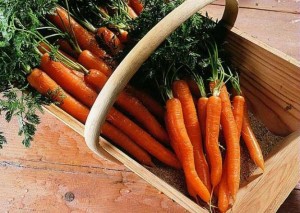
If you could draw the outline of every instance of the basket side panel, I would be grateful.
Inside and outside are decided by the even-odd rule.
[[[242,185],[238,193],[236,202],[233,208],[233,212],[276,212],[280,206],[288,196],[299,180],[300,176],[300,131],[296,131],[287,137],[279,146],[275,148],[266,161],[264,174],[262,174],[260,169],[257,169],[251,176],[246,183]]]
[[[265,123],[269,130],[276,134],[285,136],[299,129],[300,129],[300,67],[299,62],[283,53],[272,48],[241,32],[236,29],[232,29],[228,34],[226,40],[227,40],[226,49],[230,57],[232,63],[240,72],[241,83],[243,91],[248,100],[251,109],[257,117]]]

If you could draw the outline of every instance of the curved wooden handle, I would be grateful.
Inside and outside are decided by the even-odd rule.
[[[108,112],[114,103],[118,95],[124,88],[132,77],[140,67],[162,42],[186,20],[205,6],[216,0],[186,0],[163,19],[144,36],[125,58],[119,65],[111,76],[98,96],[91,110],[86,122],[85,127],[84,135],[87,146],[98,155],[107,158],[107,153],[99,143],[99,130],[106,118]],[[232,27],[237,17],[238,7],[237,0],[226,0],[225,11],[223,17],[223,21]]]

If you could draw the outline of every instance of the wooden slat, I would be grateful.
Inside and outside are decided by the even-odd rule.
[[[239,29],[240,31],[245,32],[252,37],[256,38],[272,47],[282,51],[286,54],[300,61],[300,55],[299,28],[300,30],[299,14],[289,14],[278,12],[266,11],[262,11],[252,10],[240,8],[237,20],[236,19],[235,27]],[[212,16],[215,20],[221,18],[224,7],[215,5],[210,5],[201,10],[205,14],[206,10],[211,18]],[[239,1],[240,4],[245,1]],[[300,2],[296,3],[299,4]]]
[[[117,180],[124,172],[129,173],[124,167],[102,160],[97,160],[87,149],[82,138],[79,134],[75,133],[55,118],[46,113],[42,118],[42,123],[38,131],[35,143],[30,149],[24,149],[20,143],[20,138],[15,136],[17,133],[17,121],[15,120],[8,126],[4,120],[3,114],[0,121],[1,130],[8,136],[9,144],[5,146],[5,150],[0,150],[0,160],[2,167],[5,162],[16,164],[20,164],[27,167],[12,169],[15,171],[10,171],[11,168],[0,169],[1,180],[8,180],[7,183],[2,181],[0,192],[1,199],[0,200],[0,209],[4,211],[11,210],[18,212],[22,208],[24,212],[30,212],[40,210],[45,210],[46,204],[57,206],[52,212],[58,209],[64,210],[63,203],[66,207],[73,206],[69,209],[78,212],[89,211],[90,207],[95,212],[116,212],[124,209],[130,212],[183,212],[184,210],[174,202],[169,199],[163,200],[160,205],[155,197],[160,196],[159,192],[147,184],[139,184],[142,180],[132,173],[126,177],[126,183],[131,185],[130,198],[123,202],[116,203],[114,199],[121,193],[115,189],[120,189],[118,185],[106,180],[109,179]],[[244,9],[241,9],[236,25],[240,29],[247,32],[270,45],[279,49],[299,60],[300,58],[300,47],[298,37],[299,28],[298,15],[285,14]],[[69,203],[59,198],[69,191],[73,191],[72,184],[75,184],[75,178],[78,183],[78,187],[85,196],[75,196],[75,200]],[[283,212],[295,212],[300,206],[293,202],[283,206]],[[209,6],[209,14],[217,16],[223,12],[223,7],[219,6]],[[113,170],[106,179],[98,181],[97,175],[103,171],[108,171]],[[56,169],[61,171],[52,172],[46,171],[40,175],[43,168],[50,165],[54,165]],[[68,190],[53,193],[52,189],[59,186]],[[96,185],[91,191],[85,187],[90,184]],[[26,159],[31,159],[35,164],[30,167]],[[260,1],[259,4],[267,2],[274,4],[279,1]],[[44,199],[39,198],[42,192],[51,196],[41,196]],[[97,185],[101,185],[105,190],[99,190]],[[37,199],[40,205],[34,206],[35,200]],[[25,203],[19,200],[25,195]],[[46,181],[46,186],[41,186],[41,183]],[[80,175],[91,172],[93,175]],[[291,1],[280,1],[280,3],[288,3]],[[77,179],[77,173],[83,178]],[[92,202],[88,205],[87,203],[90,198]],[[277,114],[271,112],[270,117]],[[91,181],[90,176],[96,176]],[[96,194],[98,190],[103,193]],[[20,184],[24,181],[27,185]],[[264,108],[260,108],[262,114]],[[99,200],[93,200],[96,196]],[[86,208],[80,208],[81,204]],[[261,107],[265,107],[264,102]],[[166,204],[169,208],[165,209]],[[174,204],[179,210],[175,209]],[[62,152],[56,151],[62,149]],[[80,167],[82,163],[84,167]]]
[[[75,166],[90,167],[104,169],[127,170],[124,166],[116,164],[106,160],[100,159],[91,152],[86,145],[82,136],[75,132],[70,130],[70,128],[62,124],[57,118],[46,112],[44,115],[40,115],[43,122],[39,125],[34,140],[29,148],[24,147],[21,142],[21,137],[18,136],[18,123],[15,118],[11,123],[7,124],[5,120],[1,118],[1,130],[7,138],[9,144],[4,144],[4,148],[0,152],[0,161],[27,161],[44,163]]]
[[[256,101],[250,98],[252,108],[256,114],[265,124],[270,130],[276,134],[283,135],[287,135],[296,130],[300,129],[300,89],[299,85],[300,77],[300,63],[294,59],[281,52],[270,47],[262,42],[258,41],[236,29],[232,29],[232,32],[228,33],[227,39],[226,49],[230,58],[232,58],[233,65],[236,66],[241,73],[241,85],[249,92],[251,91],[252,97],[256,97]],[[262,105],[258,102],[264,103],[264,113],[258,113],[261,109]],[[274,117],[269,116],[275,114]]]
[[[264,173],[262,175],[260,170],[257,170],[252,174],[253,180],[250,176],[249,182],[239,189],[237,200],[232,210],[234,212],[276,212],[282,203],[282,200],[285,200],[298,181],[300,172],[300,130],[287,137],[284,142],[274,149],[270,156],[266,161]]]
[[[285,203],[281,206],[277,212],[278,213],[295,213],[299,212],[300,208],[300,190],[295,190],[297,189],[293,190],[287,199]]]
[[[292,1],[291,0],[283,1],[271,1],[253,0],[244,0],[239,2],[239,7],[243,9],[261,10],[268,11],[276,12],[287,13],[299,14],[300,12],[300,2],[296,0]],[[219,5],[223,6],[224,4],[224,0],[219,0],[215,2],[214,1],[213,5]]]
[[[5,163],[0,163],[0,179],[2,183],[0,189],[0,211],[3,212],[116,212],[120,211],[135,212],[153,212],[154,209],[160,209],[166,212],[183,212],[182,207],[175,203],[166,196],[153,188],[134,174],[126,171],[122,172],[104,169],[95,171],[90,168],[89,173],[85,172],[81,172],[76,167],[72,173],[72,168],[69,168],[64,165],[56,165],[53,167],[47,165],[43,169],[39,163],[31,162],[24,164],[19,164],[7,162]]]

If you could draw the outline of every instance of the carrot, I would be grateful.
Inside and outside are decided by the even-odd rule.
[[[206,134],[206,116],[207,106],[208,98],[206,97],[202,97],[198,99],[197,110],[198,108],[198,118],[200,123],[200,127],[202,135],[203,142],[204,140],[205,142]]]
[[[203,150],[203,145],[201,133],[200,126],[197,115],[196,109],[191,92],[190,92],[188,84],[183,80],[177,80],[179,81],[174,81],[173,86],[173,91],[174,97],[179,99],[182,106],[184,119],[184,123],[190,140],[193,146],[193,150],[196,170],[200,178],[210,192],[211,190],[210,179],[210,175],[208,166]]]
[[[87,106],[92,106],[97,97],[97,93],[90,88],[86,86],[86,84],[77,76],[73,74],[71,70],[66,67],[61,63],[60,62],[52,61],[48,53],[47,53],[42,56],[40,65],[41,69],[45,72],[63,88],[72,95],[77,98],[81,102]]]
[[[145,129],[161,142],[168,145],[169,143],[169,138],[165,130],[161,125],[156,119],[140,101],[135,97],[128,93],[124,92],[122,92],[118,97],[116,104],[118,105],[127,112],[131,115],[140,123],[145,127]]]
[[[89,113],[88,108],[84,106],[69,95],[65,92],[45,73],[38,69],[34,69],[31,73],[27,78],[27,79],[31,86],[35,88],[39,92],[44,95],[50,95],[53,101],[59,102],[59,107],[78,120],[82,123],[86,123],[85,122]],[[146,165],[152,166],[153,164],[150,156],[123,133],[116,128],[112,125],[105,121],[102,130],[103,135],[111,140],[112,142],[121,147],[134,157],[140,162]]]
[[[117,35],[119,39],[122,43],[124,43],[128,42],[128,31],[127,31],[120,29]]]
[[[59,45],[59,49],[65,52],[69,55],[76,59],[78,58],[79,54],[79,52],[75,51],[67,40],[63,39],[59,39],[55,42]]]
[[[177,156],[180,156],[181,163],[183,168],[186,179],[187,184],[190,190],[192,189],[191,193],[195,192],[201,199],[208,203],[210,199],[210,194],[208,190],[201,180],[198,175],[195,167],[194,160],[193,147],[188,135],[184,122],[183,112],[182,111],[182,107],[179,99],[173,98],[166,101],[167,119],[166,125],[169,133],[173,141],[172,143],[176,152]],[[194,193],[190,195],[195,196]]]
[[[228,188],[227,181],[227,175],[226,166],[227,168],[226,158],[224,163],[222,177],[220,184],[219,183],[218,198],[218,207],[221,213],[222,212],[226,212],[228,210],[229,206],[229,200],[230,200]]]
[[[27,78],[27,79],[31,86],[37,90],[37,91],[43,95],[47,95],[51,97],[52,100],[58,103],[60,103],[58,106],[78,120],[83,123],[84,123],[86,119],[89,112],[89,110],[69,95],[63,91],[55,81],[50,78],[47,74],[36,68],[35,67],[30,74]]]
[[[165,116],[165,121],[166,127],[168,131],[170,140],[170,144],[174,151],[182,166],[182,160],[181,154],[179,150],[178,143],[178,141],[176,141],[176,135],[172,134],[173,131],[171,131],[170,122],[169,123],[170,117],[170,113],[166,113]],[[187,187],[188,192],[190,196],[197,200],[197,194],[196,192],[191,185],[191,183],[186,181]]]
[[[165,109],[154,99],[148,94],[145,92],[141,90],[135,88],[131,86],[127,85],[126,90],[134,96],[138,98],[151,113],[156,116],[156,118],[163,122],[164,119]]]
[[[97,57],[104,59],[110,59],[111,57],[101,48],[99,46],[97,42],[95,37],[84,28],[71,17],[69,15],[67,11],[60,7],[57,7],[55,11],[57,13],[48,16],[49,20],[59,28],[63,31],[68,33],[72,36],[76,36],[75,37],[81,49],[85,50],[86,49],[90,51]]]
[[[149,153],[165,164],[177,169],[181,168],[180,164],[178,160],[174,154],[162,145],[159,143],[146,132],[133,122],[131,121],[125,116],[114,108],[111,108],[110,112],[108,113],[107,120],[108,121],[120,129],[126,134],[141,147],[147,151]]]
[[[186,81],[189,86],[189,88],[191,92],[193,95],[194,96],[197,98],[201,97],[201,95],[198,85],[196,81],[190,78],[186,79]]]
[[[158,142],[142,129],[124,115],[113,108],[112,108],[108,115],[108,119],[113,125],[117,127],[121,130],[127,135],[135,142],[159,160],[166,164],[176,168],[180,168],[180,165],[174,154]],[[53,76],[59,85],[68,92],[72,93],[75,98],[82,101],[86,106],[91,107],[96,100],[97,94],[95,91],[88,88],[85,82],[71,72],[68,68],[64,67],[61,63],[57,62],[51,61],[49,55],[44,54],[42,58],[41,65],[42,69],[46,69],[44,71],[49,73],[50,77]]]
[[[240,181],[240,145],[238,136],[238,132],[237,125],[234,118],[228,93],[225,85],[222,85],[220,92],[220,97],[222,101],[221,123],[223,131],[227,149],[226,150],[226,157],[228,161],[227,168],[227,176],[228,188],[233,199],[235,199],[236,194],[238,190]]]
[[[211,183],[213,187],[216,187],[219,183],[221,179],[222,175],[222,159],[221,152],[220,152],[218,140],[219,136],[220,122],[222,105],[221,104],[221,99],[217,96],[212,96],[208,98],[207,106],[206,123],[206,136],[205,145],[210,165],[211,171]]]
[[[240,138],[242,129],[243,122],[244,116],[244,107],[245,101],[244,97],[240,95],[236,95],[233,99],[233,115],[237,125],[238,133],[238,138]]]
[[[261,149],[253,132],[249,121],[248,111],[246,103],[244,105],[244,116],[242,128],[242,136],[243,140],[245,143],[249,152],[251,158],[257,166],[264,170],[264,161]]]
[[[102,27],[98,28],[96,33],[96,37],[102,44],[103,42],[103,46],[106,46],[109,50],[112,55],[117,55],[124,47],[120,40],[119,39],[112,31],[105,27]]]
[[[102,59],[98,58],[94,55],[88,50],[85,50],[81,52],[78,58],[78,62],[86,68],[89,69],[95,69],[100,71],[105,74],[105,75],[109,77],[112,73],[112,70]]]
[[[82,80],[84,80],[84,74],[83,73],[76,70],[71,69],[71,73],[75,75],[81,79]],[[92,87],[90,85],[87,86]]]
[[[136,12],[131,8],[133,7],[128,6],[128,15],[133,19],[137,18],[138,16]]]
[[[137,15],[140,15],[142,12],[144,8],[143,4],[139,1],[141,0],[130,0],[129,2],[129,6],[133,8]]]
[[[166,143],[164,144],[169,144],[169,139],[167,134],[164,129],[156,119],[140,101],[135,97],[129,93],[122,91],[119,95],[115,103],[125,111],[131,115],[149,131],[150,135],[151,134],[161,142]],[[93,87],[94,87],[97,92],[100,92],[104,85],[108,79],[103,73],[97,70],[90,70],[89,74],[85,76],[85,81]]]
[[[112,141],[117,145],[121,147],[140,162],[145,165],[150,166],[154,166],[154,165],[149,154],[137,145],[126,135],[117,128],[106,121],[102,127],[101,131],[103,135]]]

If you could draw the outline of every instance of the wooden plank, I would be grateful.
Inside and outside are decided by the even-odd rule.
[[[297,189],[293,190],[287,199],[279,209],[277,212],[278,213],[295,213],[300,212],[300,190],[295,190]]]
[[[289,13],[299,14],[300,12],[300,2],[296,0],[292,0],[282,1],[281,0],[275,1],[269,1],[251,0],[241,0],[243,1],[239,1],[239,7],[243,9],[263,10],[268,11],[276,12]],[[224,0],[219,0],[215,2],[211,5],[224,5]]]
[[[82,166],[98,168],[110,168],[118,170],[126,170],[125,167],[106,160],[100,159],[92,153],[86,145],[83,137],[79,134],[73,131],[56,118],[48,113],[46,113],[40,117],[42,121],[38,127],[37,132],[30,148],[26,149],[21,142],[21,137],[18,136],[17,120],[15,118],[9,125],[2,117],[0,120],[1,128],[8,140],[8,144],[4,145],[4,149],[0,150],[0,159],[4,161],[18,161],[25,160],[44,163],[65,165]]]
[[[244,88],[254,96],[264,103],[266,113],[258,113],[261,109],[261,105],[256,104],[256,100],[249,99],[256,114],[266,125],[270,130],[276,134],[282,135],[286,135],[300,128],[300,89],[298,86],[300,79],[300,63],[292,58],[246,35],[237,29],[233,29],[233,33],[228,33],[227,39],[226,49],[230,58],[231,58],[234,66],[236,66],[241,73],[241,83]],[[275,113],[276,119],[270,119],[270,114]]]
[[[232,212],[258,212],[276,212],[282,203],[287,197],[291,191],[295,186],[300,178],[299,173],[300,175],[300,130],[287,137],[279,146],[275,148],[266,161],[265,166],[265,170],[262,175],[259,169],[256,170],[249,179],[249,182],[239,189],[237,199],[232,209]],[[271,177],[273,181],[269,181]]]
[[[277,49],[282,51],[288,55],[300,61],[300,44],[299,37],[300,27],[299,14],[289,14],[277,12],[267,11],[262,11],[252,10],[240,8],[237,20],[236,19],[235,27],[241,31],[246,32],[251,36]],[[224,10],[223,6],[214,5],[210,5],[205,7],[202,11],[203,15],[207,10],[209,16],[219,20],[222,16]]]
[[[158,209],[167,212],[183,212],[182,207],[175,203],[166,196],[147,184],[133,173],[124,171],[122,172],[104,169],[100,172],[94,173],[66,172],[64,166],[53,168],[39,168],[39,163],[34,162],[26,168],[13,164],[0,164],[0,179],[2,183],[0,189],[0,208],[1,212],[30,212],[34,211],[39,212],[114,212],[125,210],[129,212],[154,212]]]
[[[251,11],[246,10],[239,14],[237,26],[244,31],[251,32],[249,33],[261,40],[284,51],[288,54],[293,56],[299,60],[299,45],[298,34],[294,33],[299,31],[299,27],[296,16],[290,16],[290,14],[280,15],[271,12]],[[66,162],[71,165],[76,165],[82,163],[88,167],[91,160],[93,166],[100,162],[104,168],[108,167],[115,171],[111,178],[117,177],[122,172],[118,170],[118,165],[101,160],[97,161],[88,154],[81,153],[82,149],[83,139],[80,137],[73,138],[74,132],[58,121],[52,123],[52,117],[46,114],[42,119],[42,124],[49,123],[47,128],[39,129],[39,134],[49,137],[48,129],[60,129],[66,136],[59,143],[55,142],[51,148],[51,140],[47,140],[48,148],[41,151],[37,146],[31,155],[32,149],[24,150],[21,145],[14,151],[10,149],[9,160],[13,159],[17,154],[16,162],[23,158],[29,158],[42,164],[45,161],[39,161],[39,159],[47,158],[47,166],[52,161],[62,163]],[[142,208],[139,208],[138,211],[130,207],[132,202],[138,200],[146,195],[150,195],[148,202],[143,203],[144,208],[148,209],[151,202],[151,196],[156,196],[158,192],[148,185],[144,190],[138,192],[139,188],[132,188],[133,196],[121,205],[120,203],[119,209],[130,209],[130,212],[144,212]],[[2,153],[6,152],[9,147],[12,143],[20,144],[20,138],[9,136],[17,132],[17,122],[15,119],[11,125],[7,125],[2,115],[0,119],[1,128],[9,137],[10,144],[2,152],[0,149],[0,159]],[[70,150],[65,148],[65,152],[55,155],[55,150],[61,147],[60,143],[66,144],[69,140],[76,143],[76,146],[70,146]],[[23,197],[22,192],[26,188],[14,188],[14,195],[9,197],[12,203],[19,199],[19,193]],[[110,191],[115,191],[114,185],[109,182],[103,181],[98,183],[106,188],[105,193],[111,195]],[[19,177],[19,182],[28,175],[22,169],[22,173],[10,172],[5,178]],[[114,205],[114,200],[107,198],[105,203],[100,200],[95,205],[103,205],[104,207],[100,212],[105,212],[105,206]],[[49,189],[44,187],[39,187],[35,196],[33,191],[29,200],[34,201],[40,191],[46,191]],[[45,175],[37,176],[32,176],[32,182],[38,183],[49,176]],[[47,184],[57,184],[64,181],[56,177],[49,180]],[[223,12],[223,7],[217,6],[212,6],[211,14],[218,11]],[[164,211],[158,204],[157,207],[147,211],[151,212]],[[35,143],[42,142],[37,145],[45,146],[42,135]],[[135,174],[126,180],[134,182],[135,179],[140,180]],[[91,172],[89,170],[85,170],[80,167],[75,166],[75,170]],[[5,193],[10,193],[11,188],[7,186]],[[177,205],[172,202],[168,202],[168,206]],[[55,132],[51,130],[50,134],[56,137]],[[53,153],[48,156],[48,151],[50,148]],[[84,179],[80,179],[78,183],[85,183]],[[117,210],[114,208],[110,207],[111,213]],[[288,212],[289,206],[285,206],[285,212]],[[277,26],[283,26],[284,32]],[[71,171],[70,167],[66,166],[66,170]],[[81,160],[76,161],[77,154]],[[26,152],[27,156],[23,156],[22,152]],[[67,155],[65,160],[62,155]],[[46,199],[53,199],[53,197],[49,197]],[[86,190],[85,193],[92,193]],[[87,202],[88,197],[83,201]],[[0,195],[4,196],[2,191]],[[0,174],[4,173],[1,170]],[[75,159],[68,159],[70,157]],[[68,152],[74,153],[69,154]]]

